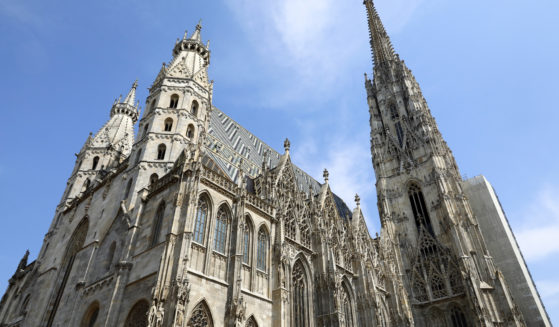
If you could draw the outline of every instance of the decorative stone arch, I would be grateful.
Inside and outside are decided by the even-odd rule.
[[[258,324],[254,316],[255,315],[251,315],[247,320],[244,326],[247,327],[258,327]]]
[[[341,294],[340,312],[342,312],[344,317],[345,325],[347,327],[353,327],[357,326],[357,318],[356,297],[351,283],[349,279],[344,274],[340,285],[341,289],[339,293]]]
[[[454,302],[452,302],[447,306],[448,318],[451,324],[448,326],[455,327],[466,327],[470,326],[468,322],[468,320],[466,314],[460,305]]]
[[[213,316],[211,310],[208,305],[206,300],[202,298],[194,307],[188,318],[187,327],[214,327],[213,320]]]
[[[100,306],[98,301],[96,300],[88,306],[84,314],[83,315],[80,325],[80,327],[96,327],[100,324],[97,324],[99,317]]]
[[[133,305],[129,311],[123,327],[131,327],[148,326],[148,315],[150,308],[149,302],[145,299],[140,299]]]
[[[291,326],[308,327],[314,325],[313,316],[313,292],[312,273],[306,260],[303,255],[298,255],[295,260],[290,270],[290,278],[289,282],[291,310]]]
[[[64,256],[60,264],[60,268],[51,295],[45,316],[46,326],[48,327],[52,326],[58,307],[66,286],[66,284],[70,276],[77,253],[83,248],[88,233],[89,225],[89,219],[87,214],[78,224],[68,242],[66,248]]]

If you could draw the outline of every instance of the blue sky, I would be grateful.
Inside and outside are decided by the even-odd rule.
[[[139,98],[142,102],[163,61],[168,63],[175,40],[203,18],[202,38],[211,40],[210,77],[215,81],[214,104],[277,150],[281,150],[285,136],[290,138],[293,161],[320,181],[323,168],[328,168],[333,189],[353,207],[353,195],[359,192],[372,234],[379,229],[372,168],[370,163],[368,113],[362,75],[372,69],[363,1],[300,0],[143,1],[0,0],[0,86],[2,90],[2,127],[0,131],[0,208],[3,224],[0,234],[0,290],[4,289],[27,247],[35,258],[78,153],[90,130],[95,133],[108,118],[113,98],[127,92],[133,80],[139,79]],[[559,53],[559,3],[553,0],[511,1],[376,0],[377,6],[396,49],[416,76],[444,137],[453,151],[462,174],[470,177],[484,173],[497,191],[552,320],[559,324],[559,180],[557,142]]]

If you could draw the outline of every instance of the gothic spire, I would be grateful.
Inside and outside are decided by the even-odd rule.
[[[200,32],[202,28],[201,22],[202,22],[201,18],[195,28],[195,32],[193,34],[190,39],[193,40],[202,42],[201,41],[201,36]]]
[[[133,106],[135,105],[136,91],[136,89],[138,85],[137,80],[133,83],[133,84],[123,103],[128,105]]]
[[[374,64],[377,65],[390,61],[395,60],[396,58],[391,42],[384,28],[384,27],[372,0],[363,0],[367,11],[368,23],[370,35],[370,41]]]

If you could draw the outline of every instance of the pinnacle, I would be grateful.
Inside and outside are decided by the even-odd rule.
[[[136,101],[136,89],[138,85],[137,80],[135,80],[130,90],[123,103],[127,104],[131,106],[134,106]]]

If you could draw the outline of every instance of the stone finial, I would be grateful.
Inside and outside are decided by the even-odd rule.
[[[357,206],[359,207],[360,205],[360,198],[358,194],[356,194],[355,197],[355,201]]]
[[[187,40],[187,31],[186,29],[183,36],[183,40]]]
[[[210,40],[207,40],[206,49],[207,50],[211,49],[210,48]]]
[[[199,30],[197,31],[201,30],[202,27],[201,22],[202,24],[202,20],[201,18],[196,26],[196,30]]]
[[[328,183],[329,177],[329,173],[327,169],[324,169],[323,175],[325,183]]]
[[[284,146],[285,152],[288,152],[290,149],[290,142],[288,138],[286,138],[284,142]]]

